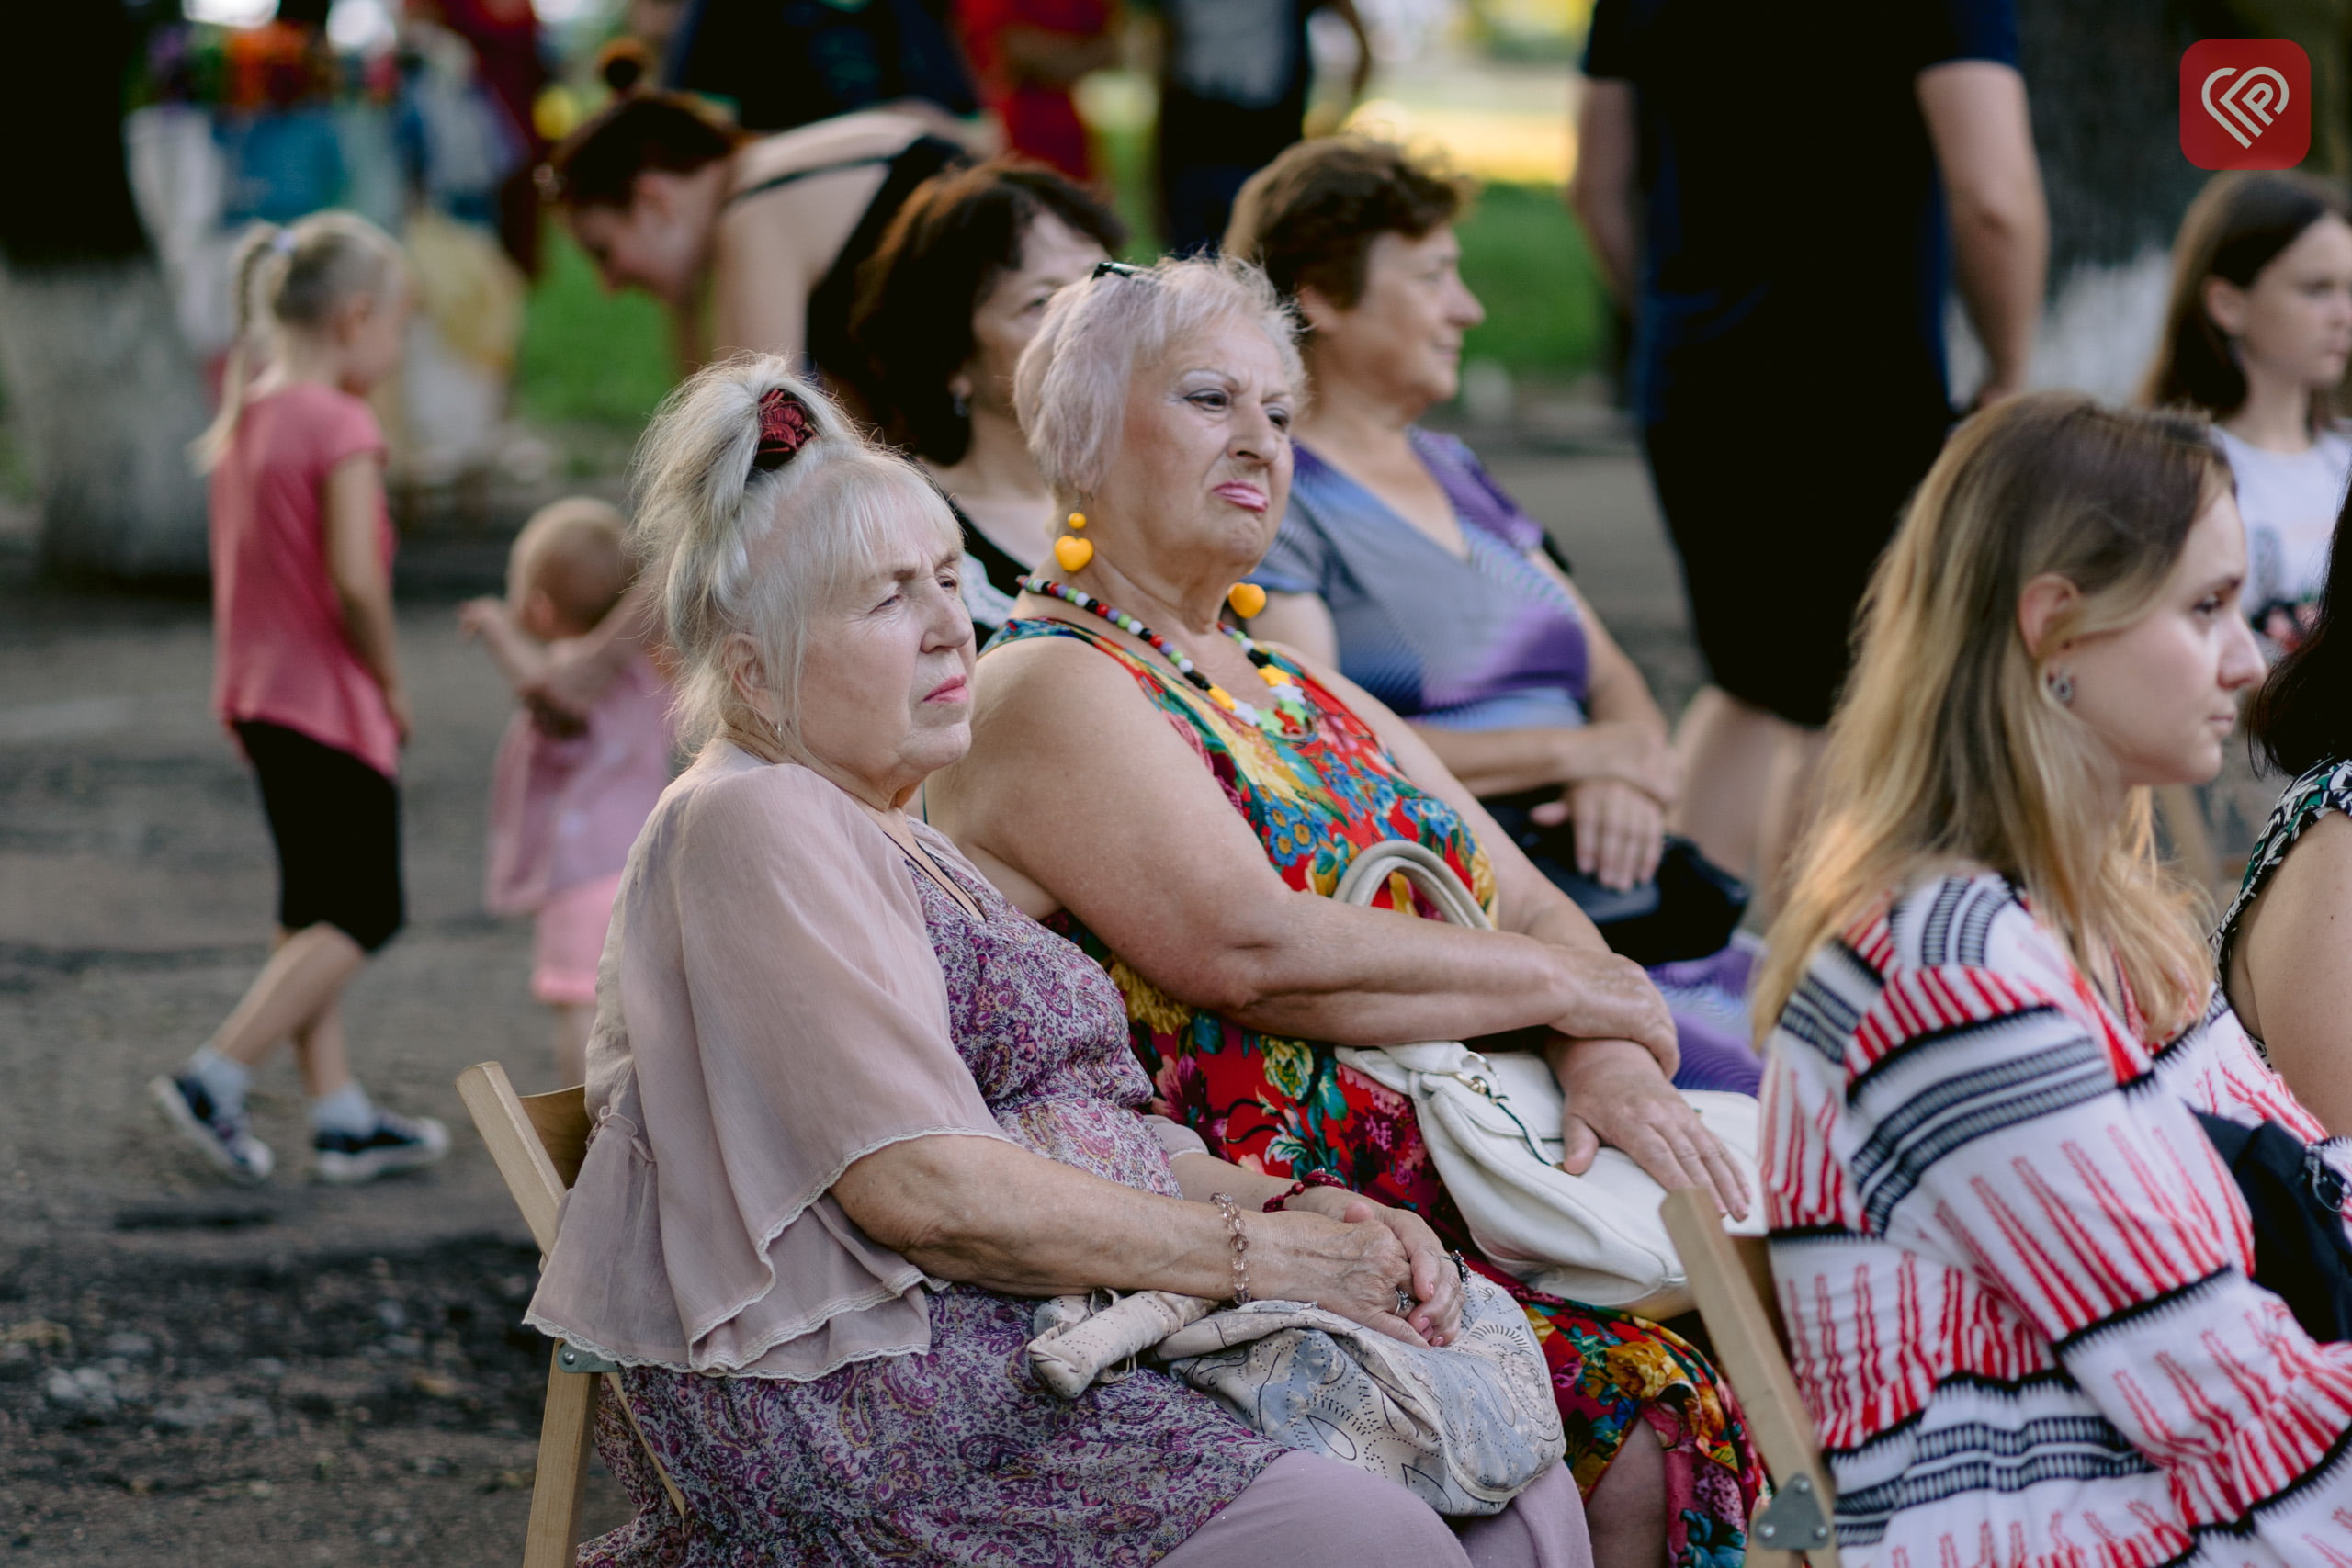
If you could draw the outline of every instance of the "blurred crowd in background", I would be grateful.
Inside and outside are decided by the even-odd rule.
[[[1566,176],[1566,79],[1589,0],[1166,0],[1148,7],[1107,0],[150,0],[99,26],[126,62],[122,136],[135,210],[160,266],[179,334],[214,393],[232,328],[228,260],[242,228],[335,207],[357,212],[401,237],[412,258],[420,305],[399,385],[379,400],[401,482],[434,486],[485,472],[531,482],[563,458],[542,432],[582,420],[621,429],[639,423],[679,368],[643,300],[599,300],[575,251],[545,220],[532,173],[552,144],[610,99],[597,61],[619,43],[648,61],[652,84],[688,91],[755,134],[876,107],[914,110],[975,153],[1016,151],[1089,184],[1117,205],[1143,254],[1212,243],[1240,179],[1306,131],[1369,121],[1391,132],[1410,128],[1410,110],[1363,99],[1382,67],[1417,62],[1473,79],[1452,95],[1486,105],[1450,127],[1480,171],[1555,188]],[[1589,268],[1559,265],[1569,222],[1548,195],[1531,190],[1504,223],[1542,231],[1555,276],[1538,309],[1571,318],[1539,344],[1571,378],[1590,358],[1602,310]],[[1516,107],[1475,82],[1490,62],[1521,66]],[[527,434],[508,417],[519,407],[542,434]]]

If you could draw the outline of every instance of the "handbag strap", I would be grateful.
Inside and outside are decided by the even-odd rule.
[[[1392,839],[1370,846],[1358,852],[1330,896],[1342,903],[1366,908],[1392,875],[1400,875],[1450,923],[1473,929],[1492,930],[1492,921],[1462,879],[1442,857],[1420,842]]]

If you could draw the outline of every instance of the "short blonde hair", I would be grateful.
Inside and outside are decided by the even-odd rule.
[[[769,682],[782,698],[783,748],[801,757],[797,723],[797,691],[810,618],[846,586],[877,569],[914,515],[944,558],[957,549],[961,532],[937,489],[911,464],[865,441],[833,403],[776,355],[743,355],[697,373],[672,394],[650,425],[636,455],[637,517],[633,537],[642,569],[658,587],[667,637],[677,657],[677,722],[683,742],[696,746],[731,721],[748,718],[726,670],[723,650],[732,635],[746,634],[760,651]],[[769,471],[755,471],[763,398],[778,389],[799,399],[816,432],[790,460]],[[773,536],[775,545],[754,567],[754,550]]]
[[[1258,266],[1228,260],[1168,260],[1148,268],[1103,270],[1055,294],[1037,334],[1021,356],[1014,377],[1015,408],[1037,466],[1060,503],[1076,504],[1093,492],[1116,457],[1130,383],[1140,368],[1158,363],[1174,345],[1216,324],[1237,320],[1259,329],[1276,348],[1295,386],[1304,382],[1295,320]]]
[[[573,496],[551,502],[533,513],[516,537],[510,551],[510,598],[519,611],[521,599],[534,590],[546,593],[568,631],[577,636],[597,626],[625,593],[630,579],[625,538],[627,520],[616,506],[595,497]]]

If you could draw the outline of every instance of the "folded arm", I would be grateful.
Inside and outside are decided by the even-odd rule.
[[[1488,844],[1501,873],[1506,857],[1522,868],[1505,891],[1500,932],[1479,932],[1353,908],[1288,886],[1204,761],[1109,659],[1071,641],[1043,638],[992,653],[982,671],[972,753],[929,785],[931,815],[1030,914],[1067,908],[1170,997],[1271,1033],[1365,1046],[1552,1026],[1577,1036],[1636,1039],[1668,1063],[1674,1061],[1673,1027],[1655,989],[1637,967],[1611,954],[1567,899],[1534,896],[1525,882],[1549,886],[1509,844]],[[1468,801],[1485,835],[1492,824]]]

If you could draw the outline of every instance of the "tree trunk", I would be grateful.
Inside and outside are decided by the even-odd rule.
[[[132,201],[123,135],[123,79],[142,39],[123,0],[73,0],[17,9],[10,21],[17,58],[42,62],[0,96],[0,143],[13,150],[0,186],[0,375],[34,470],[42,513],[42,558],[53,570],[127,578],[200,574],[206,560],[203,490],[184,452],[205,421],[205,395]]]
[[[183,344],[166,288],[153,258],[141,257],[0,270],[0,383],[7,387],[12,418],[30,457],[40,504],[42,559],[45,569],[68,574],[130,578],[200,577],[207,567],[205,491],[186,453],[208,419],[201,380]]]

